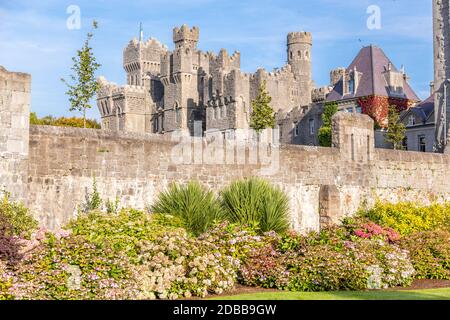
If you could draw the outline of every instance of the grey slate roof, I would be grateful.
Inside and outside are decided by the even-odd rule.
[[[347,70],[349,72],[356,67],[356,70],[362,74],[356,93],[343,96],[343,84],[342,80],[338,82],[331,93],[327,96],[327,101],[333,101],[356,98],[374,95],[390,97],[384,76],[384,74],[390,62],[393,71],[398,71],[387,56],[385,54],[381,48],[372,45],[362,48]],[[404,84],[404,98],[415,101],[420,101],[420,100],[405,79]]]
[[[430,97],[423,101],[415,107],[409,109],[408,111],[415,114],[416,116],[422,120],[422,122],[427,122],[434,113],[434,95],[431,95]]]

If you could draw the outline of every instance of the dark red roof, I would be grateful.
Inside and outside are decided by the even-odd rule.
[[[356,67],[357,72],[362,73],[356,93],[343,96],[343,84],[342,80],[338,82],[331,93],[327,96],[327,101],[333,101],[356,98],[374,95],[389,97],[391,96],[385,80],[384,74],[387,70],[390,63],[393,71],[398,71],[387,56],[385,54],[381,48],[372,45],[367,47],[363,47],[346,71],[349,72]],[[409,85],[405,79],[404,82],[404,98],[410,100],[421,101]],[[402,98],[395,94],[394,98]]]

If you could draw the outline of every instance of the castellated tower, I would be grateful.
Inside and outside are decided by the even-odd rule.
[[[182,47],[185,48],[190,48],[196,50],[199,39],[199,32],[200,32],[199,28],[194,26],[191,30],[187,25],[183,24],[181,28],[174,28],[173,33],[173,38],[175,45],[176,49],[178,49]]]
[[[291,67],[291,69],[296,79],[299,83],[299,89],[302,94],[306,95],[306,99],[302,99],[302,104],[307,104],[311,103],[312,81],[311,50],[312,52],[312,34],[308,32],[292,32],[288,34],[287,40],[288,58],[288,63]]]
[[[439,152],[443,152],[446,145],[447,145],[445,152],[449,153],[450,151],[448,146],[450,117],[450,28],[450,0],[433,0],[433,23],[434,45],[434,73],[435,105],[435,113],[436,133],[435,150]]]
[[[161,56],[169,50],[158,41],[152,38],[145,42],[134,38],[124,50],[123,61],[123,66],[127,74],[127,85],[143,86],[144,82],[143,78],[146,76],[152,75],[156,76],[160,74],[161,64]]]

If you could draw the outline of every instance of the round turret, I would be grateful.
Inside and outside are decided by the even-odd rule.
[[[307,44],[312,45],[312,34],[309,32],[292,32],[288,34],[288,45],[297,44]]]

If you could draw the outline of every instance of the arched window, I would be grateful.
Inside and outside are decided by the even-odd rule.
[[[220,112],[219,114],[220,110],[219,111],[220,107],[215,107],[214,109],[215,115],[215,119],[220,119]]]
[[[293,57],[293,53],[294,52],[290,51],[290,58],[292,61]]]
[[[180,124],[181,122],[181,108],[180,110],[178,102],[176,102],[174,107],[175,113],[175,120],[177,124]]]
[[[298,56],[301,60],[302,57],[302,54],[300,50],[298,52]]]

